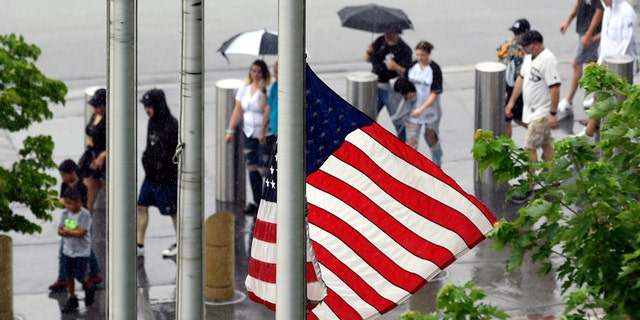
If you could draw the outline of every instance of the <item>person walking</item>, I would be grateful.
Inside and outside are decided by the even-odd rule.
[[[439,126],[442,114],[442,110],[440,102],[440,96],[443,90],[443,80],[441,68],[436,62],[431,59],[431,53],[434,47],[430,42],[425,41],[421,41],[416,45],[415,52],[416,60],[410,68],[406,69],[396,64],[393,68],[406,77],[414,84],[416,91],[415,100],[406,123],[407,133],[407,144],[417,150],[419,137],[423,124],[425,127],[424,137],[431,151],[431,160],[439,167],[441,167],[441,160],[443,153],[440,143]]]
[[[102,88],[96,91],[88,102],[93,108],[93,113],[90,120],[85,127],[85,133],[87,137],[87,143],[85,151],[78,164],[78,174],[82,179],[87,188],[87,202],[86,207],[92,215],[94,211],[94,204],[99,190],[105,186],[106,170],[106,89]]]
[[[505,102],[509,102],[515,83],[519,75],[521,66],[524,59],[525,51],[519,43],[519,41],[526,32],[530,30],[530,24],[527,19],[522,18],[515,21],[509,29],[513,32],[513,38],[506,41],[497,48],[497,60],[507,66],[505,74],[506,96]],[[523,102],[521,95],[516,100],[515,104],[512,110],[513,116],[511,117],[505,116],[505,136],[512,137],[512,121],[526,128],[526,124],[522,122]]]
[[[571,12],[560,28],[561,33],[565,34],[574,18],[576,18],[576,31],[578,34],[578,45],[576,50],[576,54],[572,62],[572,75],[567,96],[560,101],[558,108],[562,114],[570,114],[573,110],[573,99],[578,87],[578,83],[583,74],[583,66],[588,63],[597,61],[602,18],[604,10],[602,4],[599,0],[576,0]]]
[[[278,61],[275,61],[273,68],[273,76],[274,80],[270,87],[268,91],[267,103],[268,111],[268,118],[266,121],[270,127],[273,134],[277,140],[278,130],[278,80]]]
[[[400,70],[408,69],[412,63],[412,50],[403,40],[400,36],[401,31],[390,31],[385,33],[368,46],[365,55],[365,60],[371,63],[372,67],[372,72],[378,76],[377,83],[378,90],[377,111],[378,115],[385,105],[390,115],[394,114],[399,103],[402,97],[399,93],[395,92],[389,83],[390,80],[397,77],[401,74]],[[406,141],[406,130],[405,123],[398,123],[394,122],[397,136],[402,142]]]
[[[266,63],[262,60],[255,60],[252,64],[245,85],[238,89],[235,99],[235,103],[226,133],[225,141],[230,144],[241,117],[243,121],[244,145],[244,151],[247,169],[249,173],[249,177],[253,199],[253,203],[248,204],[244,210],[245,214],[256,215],[262,192],[262,178],[266,173],[268,160],[276,138],[267,124],[269,117],[269,108],[267,104],[267,87],[272,80]]]
[[[145,150],[142,156],[142,163],[145,173],[137,203],[137,253],[139,257],[144,255],[144,241],[149,219],[148,210],[149,206],[156,206],[162,216],[170,216],[175,232],[177,228],[177,199],[178,165],[172,161],[178,144],[179,127],[177,119],[172,115],[167,104],[164,92],[160,89],[151,89],[145,93],[140,101],[144,106],[145,111],[149,117]],[[165,258],[177,255],[177,246],[175,242],[161,253]]]
[[[602,29],[600,35],[600,51],[598,59],[598,63],[603,63],[605,57],[615,55],[627,55],[633,58],[633,66],[634,74],[637,70],[637,61],[638,57],[637,52],[637,16],[632,6],[624,0],[602,0],[604,7]],[[585,129],[576,135],[593,138],[595,133],[598,128],[600,119],[588,119]]]
[[[528,124],[525,140],[524,149],[530,153],[530,161],[534,162],[538,160],[537,150],[541,148],[543,161],[551,161],[553,157],[553,138],[551,134],[551,128],[555,128],[558,122],[557,114],[561,82],[555,56],[549,49],[545,48],[542,35],[538,31],[532,30],[526,33],[519,42],[527,54],[522,65],[520,75],[516,81],[513,93],[505,108],[505,114],[509,117],[513,116],[513,109],[517,98],[522,94],[524,103],[523,116],[523,122]]]

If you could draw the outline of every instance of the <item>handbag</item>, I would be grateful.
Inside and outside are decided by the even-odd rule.
[[[78,161],[78,168],[77,172],[79,177],[85,177],[92,176],[92,172],[95,171],[90,168],[91,164],[95,158],[94,153],[91,149],[87,148],[86,148],[84,152]]]

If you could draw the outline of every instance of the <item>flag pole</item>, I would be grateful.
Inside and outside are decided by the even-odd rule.
[[[278,140],[278,171],[277,248],[276,294],[276,319],[282,320],[297,319],[304,319],[306,315],[306,278],[305,265],[306,261],[305,224],[305,153],[304,149],[305,137],[305,88],[304,84],[305,64],[305,0],[279,0],[278,47],[279,56],[278,117],[279,129]]]
[[[204,0],[182,0],[182,28],[180,106],[180,143],[184,143],[184,148],[176,155],[179,160],[179,181],[178,185],[179,201],[177,237],[178,252],[177,261],[178,267],[176,305],[176,319],[204,319],[203,294],[203,201],[203,161],[204,93],[203,89],[204,83]]]
[[[107,319],[133,320],[137,318],[136,255],[136,227],[132,217],[136,217],[136,174],[137,170],[136,141],[136,126],[137,112],[136,89],[137,76],[136,59],[136,0],[110,0],[108,4],[108,65],[107,158],[107,214],[108,218],[107,259],[107,306]]]

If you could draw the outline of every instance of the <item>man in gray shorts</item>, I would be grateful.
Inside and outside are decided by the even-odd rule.
[[[576,31],[579,36],[579,40],[575,58],[572,63],[573,72],[567,96],[561,100],[558,106],[559,118],[573,110],[573,99],[578,87],[578,83],[583,73],[583,65],[592,62],[597,62],[598,56],[599,38],[594,41],[594,37],[600,33],[602,17],[604,9],[600,0],[576,0],[573,8],[569,16],[560,28],[561,33],[565,34],[573,19],[576,18]]]

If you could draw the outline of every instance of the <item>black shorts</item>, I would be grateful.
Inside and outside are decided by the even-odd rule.
[[[523,109],[523,101],[522,94],[520,94],[520,96],[516,99],[515,104],[512,110],[513,117],[507,117],[505,114],[505,122],[509,122],[514,119],[520,121],[522,121]],[[508,102],[509,101],[513,91],[513,87],[511,87],[507,85],[506,88],[506,100],[504,101]]]

